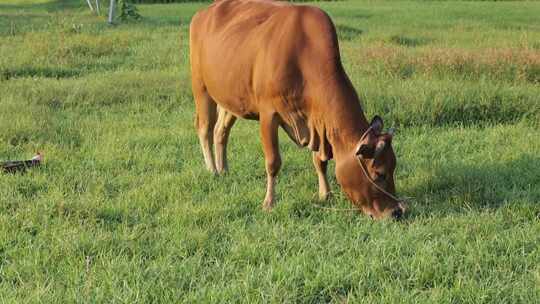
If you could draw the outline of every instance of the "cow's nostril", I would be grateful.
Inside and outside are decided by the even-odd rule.
[[[397,220],[401,219],[403,214],[403,212],[401,208],[399,208],[395,209],[392,213],[392,217]]]

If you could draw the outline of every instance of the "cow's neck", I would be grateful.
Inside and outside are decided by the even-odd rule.
[[[326,93],[328,101],[319,103],[321,106],[321,119],[326,131],[326,135],[332,149],[333,157],[338,161],[343,156],[350,154],[356,147],[362,136],[369,126],[369,124],[362,110],[358,96],[347,76],[343,76],[346,77]]]

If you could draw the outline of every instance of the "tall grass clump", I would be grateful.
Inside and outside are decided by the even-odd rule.
[[[407,78],[417,74],[428,77],[461,79],[466,80],[477,80],[487,78],[498,81],[540,83],[540,52],[534,49],[481,49],[473,50],[454,48],[425,48],[415,51],[410,51],[395,47],[379,46],[377,47],[369,47],[360,49],[356,59],[359,66],[364,67],[367,73],[381,74],[401,78]],[[400,42],[410,44],[414,42]]]

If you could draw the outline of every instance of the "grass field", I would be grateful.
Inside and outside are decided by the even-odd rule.
[[[225,177],[214,177],[205,171],[193,125],[194,107],[189,83],[188,26],[193,13],[207,4],[138,5],[143,21],[108,27],[104,17],[93,16],[81,0],[4,0],[0,5],[0,159],[25,159],[38,150],[45,151],[45,166],[22,175],[0,174],[0,303],[145,302],[226,303],[230,302],[313,303],[540,303],[540,2],[408,2],[352,1],[319,3],[332,17],[338,29],[345,67],[360,95],[368,116],[378,113],[399,130],[393,144],[398,158],[396,177],[398,193],[411,198],[409,215],[403,222],[373,221],[357,213],[324,211],[316,207],[317,182],[308,150],[299,150],[281,133],[283,166],[279,179],[277,208],[270,214],[261,210],[265,184],[264,161],[256,122],[240,121],[232,131],[229,156],[231,172]],[[339,208],[350,207],[331,174],[334,196],[326,205]]]

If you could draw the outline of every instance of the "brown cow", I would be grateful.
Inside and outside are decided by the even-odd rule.
[[[194,15],[190,27],[190,55],[192,78],[192,88],[196,106],[196,126],[207,169],[215,173],[222,173],[227,169],[226,148],[229,133],[237,117],[260,121],[260,133],[264,151],[267,179],[267,189],[262,208],[269,210],[273,207],[276,177],[281,166],[281,160],[278,145],[278,127],[282,127],[293,141],[300,146],[307,146],[313,151],[313,161],[318,177],[320,198],[325,199],[330,191],[326,176],[327,161],[333,157],[336,161],[336,177],[343,190],[351,201],[365,213],[375,218],[391,216],[400,219],[405,209],[394,196],[395,191],[393,176],[396,160],[391,144],[392,134],[382,132],[383,122],[377,115],[369,124],[364,115],[356,92],[342,66],[335,27],[327,14],[318,8],[264,0],[221,0]],[[215,160],[211,152],[215,142]]]

